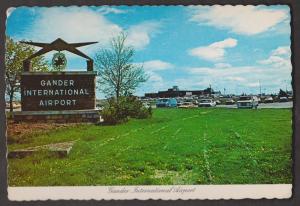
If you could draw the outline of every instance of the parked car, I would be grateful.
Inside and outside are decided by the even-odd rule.
[[[168,98],[164,98],[162,99],[158,99],[156,103],[156,107],[177,107],[177,100],[174,98],[166,99]]]
[[[191,102],[183,102],[182,105],[181,105],[177,108],[194,108],[198,106],[196,105]]]
[[[239,100],[237,102],[237,107],[240,108],[257,108],[259,103],[258,102],[258,98],[255,96],[240,96]]]
[[[156,102],[156,107],[166,107],[168,101],[169,100],[165,98],[163,99],[158,99]]]
[[[196,105],[198,105],[199,101],[198,103],[198,100],[193,100],[192,103]]]
[[[230,100],[226,100],[225,104],[227,105],[231,105],[235,104],[235,101],[232,99],[228,99]]]
[[[214,100],[210,99],[203,99],[202,101],[201,99],[198,105],[200,107],[215,107],[216,106],[216,102]]]
[[[177,107],[177,100],[174,98],[170,98],[168,101],[167,106],[170,107]]]
[[[259,97],[257,97],[258,103],[262,103],[262,99]]]
[[[181,106],[183,103],[182,101],[178,101],[177,99],[177,107]]]
[[[264,103],[273,103],[274,101],[272,97],[270,96],[271,97],[266,97],[264,101]]]
[[[214,101],[216,102],[216,105],[220,105],[221,103],[221,101],[219,100]]]
[[[279,98],[279,102],[288,102],[288,98],[284,96],[280,97]]]

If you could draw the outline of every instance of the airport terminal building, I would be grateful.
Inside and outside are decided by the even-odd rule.
[[[206,95],[210,95],[216,93],[212,90],[214,89],[209,88],[202,90],[181,90],[177,87],[179,86],[173,86],[173,88],[171,88],[166,91],[159,91],[156,93],[145,93],[145,98],[166,98],[181,97],[190,96],[197,95],[195,96]]]

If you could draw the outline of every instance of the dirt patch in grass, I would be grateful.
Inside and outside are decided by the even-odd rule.
[[[47,123],[24,123],[26,122],[20,123],[16,123],[12,120],[8,120],[7,123],[7,142],[8,144],[19,143],[23,143],[27,142],[28,138],[30,138],[33,136],[45,133],[51,131],[63,128],[73,127],[77,124],[67,124]]]
[[[76,141],[70,141],[68,142],[64,142],[52,144],[42,145],[40,146],[30,147],[23,149],[12,151],[8,153],[8,157],[11,158],[21,158],[34,154],[34,153],[47,152],[54,154],[60,157],[64,157],[68,155],[73,146]]]

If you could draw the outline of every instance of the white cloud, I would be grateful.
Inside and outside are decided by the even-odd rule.
[[[148,76],[149,77],[148,81],[152,82],[150,83],[157,82],[155,83],[162,82],[163,82],[163,78],[161,76],[154,72],[150,71],[146,71],[146,73]]]
[[[138,92],[139,93],[143,95],[146,91],[149,92],[149,88],[151,88],[152,91],[157,91],[161,90],[166,89],[168,83],[165,81],[159,72],[161,71],[168,70],[174,68],[174,64],[173,66],[171,63],[159,60],[152,60],[142,63],[134,63],[137,65],[143,66],[143,68],[145,72],[148,76],[149,78],[148,80]]]
[[[193,77],[185,78],[178,78],[173,80],[173,84],[179,86],[179,89],[182,90],[190,90],[203,89],[209,87],[209,86],[212,82],[207,78],[202,78],[195,76],[191,76]]]
[[[229,76],[224,79],[232,81],[245,82],[246,80],[246,79],[242,77],[236,76]]]
[[[254,92],[259,93],[259,85],[261,84],[262,88],[267,90],[267,92],[278,92],[279,89],[285,87],[285,82],[291,80],[291,75],[289,67],[278,67],[272,64],[265,65],[247,66],[232,66],[229,64],[222,63],[221,65],[217,64],[212,67],[198,67],[186,68],[186,72],[189,76],[184,79],[178,79],[173,81],[178,82],[185,87],[190,89],[200,87],[198,86],[207,87],[210,83],[213,88],[219,90],[223,91],[223,88],[226,88],[226,90],[234,93],[242,93],[244,92],[249,93]]]
[[[232,77],[233,76],[242,76],[253,73],[255,72],[256,74],[261,73],[263,72],[262,68],[258,68],[250,66],[245,66],[241,67],[228,67],[224,68],[212,67],[197,67],[189,68],[188,71],[191,74],[198,75],[202,75],[206,76],[209,75],[214,78],[226,78],[228,75]]]
[[[154,92],[165,89],[167,87],[166,83],[161,75],[153,71],[149,70],[148,71],[146,70],[145,72],[146,74],[149,78],[147,82],[142,85],[142,87],[138,88],[137,93],[141,95],[145,95],[143,94],[149,92]],[[148,89],[151,88],[151,90]]]
[[[246,86],[254,88],[252,87],[259,87],[260,83],[258,82],[250,82],[252,83],[247,83]]]
[[[111,7],[107,6],[102,6],[104,7],[100,7],[100,8],[96,10],[99,12],[104,15],[109,14],[123,14],[128,13],[128,10],[125,10]]]
[[[287,70],[291,71],[292,70],[291,59],[290,60],[291,54],[290,47],[286,46],[281,46],[283,47],[279,47],[272,51],[271,52],[270,56],[266,59],[258,61],[258,63],[274,67],[284,69],[282,70]]]
[[[207,46],[204,46],[191,49],[187,52],[192,56],[196,56],[196,57],[211,61],[217,61],[222,60],[226,52],[225,51],[226,48],[232,48],[236,46],[238,41],[236,39],[230,38],[228,38],[222,41],[216,42],[215,42]]]
[[[61,38],[70,43],[75,42],[97,41],[98,44],[80,48],[81,51],[91,54],[100,48],[107,46],[111,39],[122,32],[128,33],[128,37],[127,42],[136,49],[141,49],[147,46],[150,42],[151,37],[153,33],[157,32],[159,23],[153,22],[143,22],[133,26],[126,30],[120,26],[108,20],[103,13],[113,12],[116,13],[124,12],[126,11],[107,7],[100,9],[103,12],[86,7],[51,7],[49,8],[43,8],[35,9],[37,16],[30,26],[24,29],[25,33],[19,33],[20,36],[15,36],[16,39],[23,39],[41,42],[52,42],[57,38]]]
[[[190,20],[197,23],[216,27],[216,28],[225,29],[238,34],[250,35],[254,35],[265,32],[273,28],[281,22],[283,22],[289,18],[289,14],[287,9],[280,9],[268,8],[265,6],[255,6],[249,5],[245,6],[241,5],[236,6],[228,5],[223,6],[219,5],[213,6],[202,6],[192,7],[192,15]]]
[[[50,7],[48,8],[31,8],[30,10],[35,17],[33,21],[30,25],[24,25],[24,28],[19,28],[20,32],[12,38],[19,40],[27,40],[39,42],[51,42],[58,38],[61,38],[70,43],[75,42],[85,42],[96,41],[100,43],[91,45],[85,47],[81,47],[78,49],[92,57],[92,53],[99,49],[99,45],[103,46],[107,45],[111,38],[115,35],[119,34],[123,29],[119,26],[111,22],[98,12],[87,7]],[[77,57],[78,56],[66,52],[67,59]],[[46,54],[46,59],[50,61],[52,52]]]
[[[270,33],[274,34],[274,32],[278,34],[286,35],[290,35],[291,33],[291,31],[290,18],[287,18],[287,19],[280,23],[275,26],[269,30],[269,34]]]
[[[231,64],[225,63],[219,63],[215,64],[215,67],[218,68],[227,68],[231,67]]]
[[[145,22],[140,24],[132,26],[131,26],[128,30],[127,44],[134,47],[136,49],[140,50],[144,48],[145,48],[145,46],[149,44],[152,36],[154,36],[157,32],[161,25],[159,22]]]
[[[277,67],[290,67],[290,61],[284,58],[277,56],[271,56],[267,59],[259,61],[259,63],[267,65],[273,65]]]
[[[232,38],[228,38],[222,41],[216,42],[210,45],[211,47],[216,48],[231,48],[236,46],[237,44],[237,40]]]
[[[145,72],[149,77],[148,82],[150,85],[162,85],[164,81],[163,80],[163,79],[158,72],[161,71],[170,69],[174,67],[171,63],[159,60],[152,60],[141,63],[133,63],[138,66],[142,66]]]
[[[102,15],[95,11],[86,7],[70,7],[66,8],[62,7],[51,7],[49,8],[44,8],[36,9],[37,16],[33,22],[32,25],[25,29],[25,33],[21,37],[26,39],[39,42],[52,42],[57,38],[61,38],[70,43],[75,42],[84,42],[97,41],[99,44],[92,45],[85,47],[80,48],[80,50],[89,54],[98,49],[100,44],[102,46],[107,45],[111,38],[116,35],[122,32],[122,28],[116,24],[113,23],[108,20]]]
[[[282,46],[280,47],[279,47],[271,52],[273,56],[274,55],[278,55],[289,56],[290,58],[291,52],[290,47],[288,46]]]
[[[147,61],[143,63],[140,63],[143,67],[145,71],[158,71],[165,70],[173,68],[173,65],[171,63],[162,61],[160,60],[150,60],[152,61]]]

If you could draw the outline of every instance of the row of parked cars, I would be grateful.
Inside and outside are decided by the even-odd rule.
[[[204,107],[214,107],[219,104],[232,105],[236,105],[238,109],[239,108],[257,108],[260,102],[261,103],[286,102],[290,101],[292,100],[288,97],[282,96],[280,97],[276,96],[275,98],[271,96],[260,97],[253,95],[243,95],[245,96],[241,96],[234,98],[217,99],[209,98],[196,99],[191,98],[187,99],[183,98],[161,98],[156,100],[156,107],[174,107],[183,108]]]
[[[183,100],[178,100],[175,98],[161,98],[156,101],[156,107],[174,107],[183,108],[204,107],[214,107],[218,104],[220,104],[220,101],[212,99],[189,100],[181,101]],[[259,104],[260,100],[257,96],[240,96],[235,102],[233,99],[227,100],[225,104],[227,105],[231,105],[236,104],[238,108],[257,108]],[[273,99],[265,99],[264,102],[273,102]]]
[[[203,99],[199,101],[195,100],[180,101],[176,101],[178,100],[174,98],[161,98],[163,99],[158,99],[156,102],[156,107],[172,107],[185,108],[202,107],[212,107],[216,106],[217,102],[212,99]]]
[[[287,97],[285,96],[277,97],[277,99],[276,99],[271,96],[267,97],[265,99],[261,100],[261,102],[266,103],[272,103],[277,101],[278,102],[285,102],[292,101],[292,97],[291,96]]]

